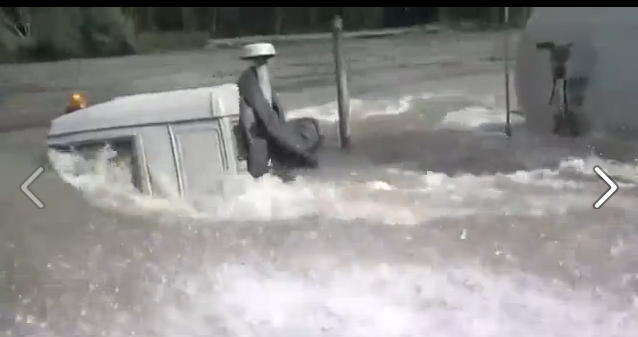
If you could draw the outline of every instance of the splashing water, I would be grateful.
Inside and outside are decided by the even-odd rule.
[[[92,161],[73,153],[48,152],[52,163],[63,180],[79,189],[91,202],[126,213],[159,213],[180,218],[168,227],[142,233],[108,234],[115,247],[110,252],[106,244],[86,249],[92,262],[76,271],[100,284],[84,292],[72,293],[67,297],[69,326],[61,331],[89,335],[276,337],[294,336],[395,337],[440,336],[635,336],[638,331],[638,309],[632,301],[619,301],[607,293],[617,290],[626,295],[636,250],[614,237],[612,245],[604,239],[605,228],[628,228],[627,240],[638,236],[616,212],[621,208],[628,219],[634,216],[635,194],[620,195],[601,212],[592,213],[591,205],[602,191],[590,168],[602,164],[611,175],[630,176],[638,172],[636,166],[612,163],[595,156],[562,158],[556,167],[474,175],[412,170],[391,164],[366,167],[342,180],[329,175],[301,177],[288,185],[270,176],[257,180],[241,175],[223,182],[218,192],[182,200],[166,187],[162,197],[143,196],[132,187],[127,166],[112,162],[107,148]],[[498,121],[493,108],[469,106],[444,115],[433,127],[472,130]],[[354,104],[360,118],[385,113],[407,113],[417,101],[436,99],[436,95],[426,94],[389,104],[376,102],[367,110],[365,100]],[[554,267],[570,275],[580,274],[581,289],[564,280],[572,276],[549,277]],[[330,116],[332,105],[292,113],[297,115]],[[60,267],[57,277],[71,279],[73,267]],[[536,162],[533,150],[521,154],[521,162]],[[576,252],[593,254],[585,260],[594,266],[586,266]],[[599,281],[589,267],[611,278]],[[621,187],[635,192],[635,183],[625,182]],[[509,266],[495,269],[494,259]],[[60,265],[72,263],[61,259]]]
[[[137,192],[130,182],[130,168],[108,162],[104,157],[88,161],[76,154],[60,153],[51,150],[49,155],[61,177],[66,181],[91,196],[90,200],[106,206],[116,207],[123,211],[158,211],[201,218],[236,221],[280,220],[319,216],[342,220],[365,219],[390,224],[417,224],[434,218],[464,216],[478,212],[506,213],[512,215],[535,215],[551,213],[564,213],[573,207],[584,209],[598,196],[598,191],[587,192],[588,187],[598,182],[570,179],[570,174],[593,176],[593,167],[604,163],[609,174],[629,177],[636,174],[636,166],[617,164],[613,165],[595,156],[584,158],[567,158],[561,161],[557,169],[541,169],[478,176],[469,174],[450,176],[444,173],[430,172],[421,173],[393,167],[379,168],[379,180],[342,182],[300,178],[289,184],[270,175],[256,181],[246,174],[226,179],[217,189],[219,193],[195,196],[187,200],[178,199],[176,191],[171,198],[151,197]],[[619,183],[624,187],[634,187],[634,183]],[[537,187],[522,194],[520,189]]]
[[[573,293],[560,284],[548,286],[538,280],[524,276],[503,277],[482,272],[475,268],[449,266],[437,269],[402,264],[396,265],[380,264],[367,266],[363,265],[348,269],[315,270],[305,277],[289,273],[273,272],[265,273],[237,265],[227,265],[212,271],[208,278],[217,280],[215,284],[191,283],[182,285],[184,291],[199,299],[192,308],[194,312],[173,310],[162,311],[162,323],[169,333],[202,336],[212,332],[232,336],[350,336],[354,337],[377,336],[546,336],[630,336],[638,327],[635,320],[638,314],[638,306],[625,311],[610,306],[585,293]]]
[[[440,172],[417,172],[390,165],[381,165],[374,169],[365,168],[366,172],[350,172],[350,180],[343,181],[328,177],[302,177],[291,183],[283,183],[278,179],[268,175],[257,181],[245,174],[214,182],[211,194],[192,196],[186,200],[180,199],[177,193],[160,182],[167,177],[161,172],[153,172],[161,197],[149,197],[136,192],[130,181],[130,169],[109,162],[109,152],[106,148],[95,159],[87,160],[76,154],[49,152],[50,159],[63,179],[90,195],[99,196],[90,198],[95,202],[133,211],[157,211],[220,221],[260,221],[292,219],[317,216],[328,219],[343,220],[363,219],[385,223],[414,225],[442,217],[462,217],[475,213],[487,213],[532,216],[563,214],[574,209],[586,209],[601,192],[590,189],[596,182],[581,177],[593,177],[593,166],[602,164],[612,176],[627,177],[629,181],[635,181],[638,173],[635,165],[615,163],[590,155],[584,158],[572,157],[562,158],[555,169],[544,168],[482,175],[462,174],[452,175]],[[495,100],[482,97],[474,97],[482,106],[471,106],[448,112],[434,125],[435,129],[462,129],[471,132],[482,129],[485,125],[503,123],[503,112],[486,104]],[[354,117],[365,119],[380,114],[403,114],[419,103],[462,97],[460,93],[426,94],[405,96],[397,101],[375,101],[354,100]],[[294,116],[308,116],[317,118],[336,115],[334,103],[290,112]],[[540,148],[524,152],[519,160],[526,165],[537,160],[536,152],[547,158],[548,149]],[[524,118],[518,116],[512,121],[516,124],[524,124]],[[634,187],[633,183],[620,184],[625,187]],[[625,205],[628,201],[617,201],[617,205]]]

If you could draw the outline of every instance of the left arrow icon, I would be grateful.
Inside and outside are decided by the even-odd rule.
[[[20,187],[21,191],[35,204],[38,208],[43,209],[45,205],[28,189],[31,184],[39,177],[44,170],[44,168],[42,167],[38,167]]]

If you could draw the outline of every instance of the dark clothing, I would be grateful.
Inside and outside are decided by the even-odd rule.
[[[315,153],[322,140],[317,121],[311,118],[304,118],[286,121],[285,113],[277,95],[273,92],[272,107],[265,98],[260,88],[255,70],[251,67],[240,76],[238,83],[239,93],[241,98],[240,107],[240,123],[241,133],[244,138],[243,145],[237,144],[245,149],[249,173],[256,178],[268,173],[271,168],[269,161],[275,168],[314,167],[318,165]]]

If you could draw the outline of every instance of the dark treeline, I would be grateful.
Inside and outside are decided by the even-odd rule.
[[[426,24],[437,22],[451,26],[463,22],[473,22],[477,28],[502,26],[504,7],[0,7],[0,57],[18,59],[56,59],[74,57],[90,57],[132,54],[139,51],[138,40],[143,34],[165,35],[169,32],[198,33],[203,37],[215,38],[257,35],[305,33],[327,31],[334,15],[340,15],[347,30],[373,29]],[[510,7],[511,23],[520,24],[529,14],[529,7]]]

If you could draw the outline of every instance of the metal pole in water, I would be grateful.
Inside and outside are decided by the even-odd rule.
[[[343,23],[341,17],[336,16],[333,22],[333,50],[335,66],[335,72],[337,88],[337,96],[339,120],[339,135],[341,148],[346,149],[350,147],[350,100],[348,86],[347,76],[344,62],[342,40]]]
[[[512,134],[511,125],[510,93],[509,84],[510,83],[509,68],[509,7],[504,7],[504,23],[505,27],[504,40],[504,49],[505,91],[505,98],[506,118],[505,133],[507,137],[511,137]]]

